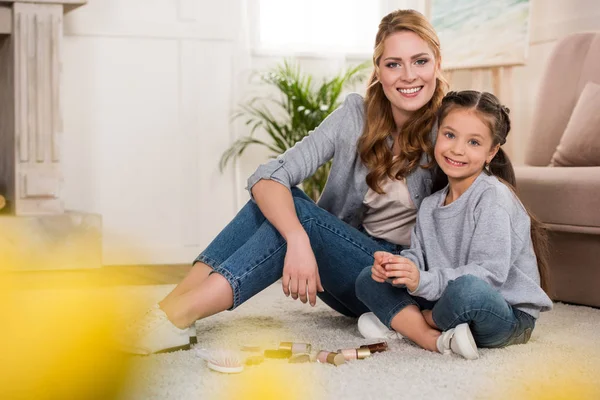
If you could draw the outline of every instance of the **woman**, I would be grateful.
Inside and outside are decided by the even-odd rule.
[[[423,16],[414,10],[398,10],[382,18],[376,38],[373,59],[374,67],[365,98],[353,93],[312,133],[278,158],[260,166],[247,182],[252,198],[231,222],[197,258],[188,276],[163,300],[130,326],[121,341],[121,349],[142,354],[186,348],[196,320],[236,307],[281,278],[283,293],[314,306],[317,297],[341,314],[357,317],[369,310],[355,295],[355,281],[364,267],[373,264],[373,253],[383,250],[395,253],[410,245],[410,235],[421,200],[432,192],[434,172],[430,165],[435,137],[435,115],[447,88],[440,71],[441,59],[439,41],[433,28]],[[333,162],[328,182],[317,205],[295,187],[333,157]]]

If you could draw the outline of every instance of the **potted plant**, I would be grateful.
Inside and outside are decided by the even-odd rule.
[[[232,160],[242,155],[249,145],[259,145],[268,148],[273,158],[283,153],[314,130],[325,118],[341,104],[340,96],[343,90],[364,79],[370,63],[366,62],[351,68],[329,79],[323,79],[320,85],[315,84],[313,77],[308,74],[302,73],[298,65],[285,61],[260,76],[260,82],[276,88],[279,93],[279,98],[267,97],[255,97],[240,105],[238,111],[234,114],[233,119],[243,118],[250,129],[249,134],[236,140],[223,154],[220,161],[221,171]],[[324,187],[330,170],[331,161],[319,168],[312,177],[305,180],[302,184],[304,191],[316,202]],[[255,134],[260,129],[267,133],[268,140],[256,139]]]

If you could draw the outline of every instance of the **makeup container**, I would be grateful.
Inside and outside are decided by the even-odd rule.
[[[264,357],[267,358],[276,358],[278,359],[289,358],[293,355],[291,350],[280,349],[276,350],[269,350],[269,349],[264,351]]]
[[[365,345],[361,345],[360,348],[365,348],[369,349],[371,353],[380,352],[386,351],[388,348],[387,342],[381,342],[372,344]]]
[[[343,355],[341,353],[325,351],[323,350],[318,353],[317,357],[317,361],[320,363],[328,363],[333,365],[338,366],[345,363],[345,359]]]
[[[260,346],[252,344],[246,344],[241,346],[241,351],[248,352],[254,352],[259,353],[262,351]]]
[[[279,345],[279,349],[282,350],[289,350],[294,354],[309,354],[311,351],[311,344],[305,343],[282,342]]]
[[[344,357],[346,361],[349,361],[359,359],[363,359],[369,357],[371,354],[371,350],[365,347],[361,347],[361,348],[342,349],[338,350],[338,353],[341,353]]]
[[[262,364],[264,360],[264,357],[260,355],[256,355],[254,356],[250,356],[246,358],[245,363],[245,364],[249,366]]]
[[[310,355],[308,354],[297,354],[295,355],[291,355],[293,356],[289,359],[289,363],[303,363],[310,362]]]

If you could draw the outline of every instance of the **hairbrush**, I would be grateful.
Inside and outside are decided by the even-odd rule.
[[[205,360],[208,368],[214,371],[229,374],[242,372],[244,368],[242,359],[238,353],[230,350],[209,350],[196,348],[195,350],[197,356]]]

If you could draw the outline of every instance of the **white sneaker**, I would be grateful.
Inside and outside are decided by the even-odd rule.
[[[140,318],[134,321],[125,328],[124,334],[116,339],[118,350],[129,353],[143,355],[168,352],[179,350],[186,350],[190,349],[190,344],[196,342],[196,334],[194,325],[185,329],[181,329],[172,324],[158,304],[155,304]]]
[[[402,336],[397,332],[388,328],[377,318],[373,312],[369,312],[361,315],[358,320],[358,329],[361,334],[364,338],[371,339],[402,339]]]
[[[477,347],[473,336],[467,323],[463,323],[452,329],[443,332],[437,340],[437,348],[440,353],[445,354],[455,353],[467,359],[472,360],[477,359],[479,356]]]

